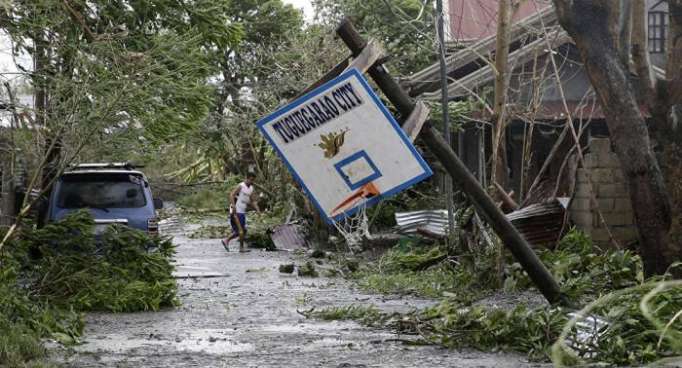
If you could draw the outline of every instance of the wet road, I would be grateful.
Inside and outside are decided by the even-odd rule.
[[[301,261],[289,252],[226,253],[217,240],[188,239],[186,235],[198,226],[176,222],[165,226],[166,233],[172,234],[177,245],[177,275],[181,306],[158,312],[122,314],[92,313],[87,316],[84,343],[68,353],[62,362],[69,367],[410,367],[505,367],[530,366],[522,356],[507,354],[491,354],[472,351],[452,351],[433,346],[409,346],[400,341],[411,337],[364,327],[352,321],[322,321],[305,319],[296,310],[355,304],[374,304],[387,311],[404,311],[428,305],[431,301],[412,298],[387,298],[354,290],[348,282],[339,278],[303,278],[278,272],[279,264]]]

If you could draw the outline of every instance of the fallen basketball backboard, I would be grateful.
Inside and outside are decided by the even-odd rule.
[[[283,160],[319,210],[329,222],[337,221],[356,212],[360,207],[372,205],[381,199],[395,194],[432,175],[431,170],[406,135],[357,69],[350,69],[257,122],[261,131]]]

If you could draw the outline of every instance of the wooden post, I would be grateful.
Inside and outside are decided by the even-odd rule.
[[[572,306],[567,297],[561,293],[558,284],[542,263],[526,241],[497,207],[494,202],[441,136],[433,127],[425,126],[419,136],[444,166],[454,181],[470,198],[478,210],[487,220],[505,245],[519,262],[546,299],[552,304]],[[390,75],[384,66],[378,63],[367,70],[370,76],[398,110],[403,119],[409,116],[415,107],[415,103]],[[345,18],[341,22],[336,31],[338,35],[350,49],[354,56],[360,53],[366,44],[349,19]]]

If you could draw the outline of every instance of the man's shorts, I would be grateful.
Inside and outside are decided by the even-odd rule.
[[[240,228],[239,228],[238,224],[240,224],[241,226],[242,231],[243,231],[245,235],[247,230],[246,223],[246,214],[242,213],[234,213],[230,214],[230,222],[232,229],[233,235],[239,235]],[[236,222],[238,219],[239,223]]]

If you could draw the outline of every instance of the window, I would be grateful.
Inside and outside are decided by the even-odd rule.
[[[138,176],[126,174],[73,174],[63,176],[58,195],[57,205],[61,208],[139,208],[146,205],[146,201],[142,184],[143,179]]]
[[[651,11],[648,15],[648,37],[649,51],[652,53],[664,53],[666,44],[667,20],[667,13],[660,11]]]

